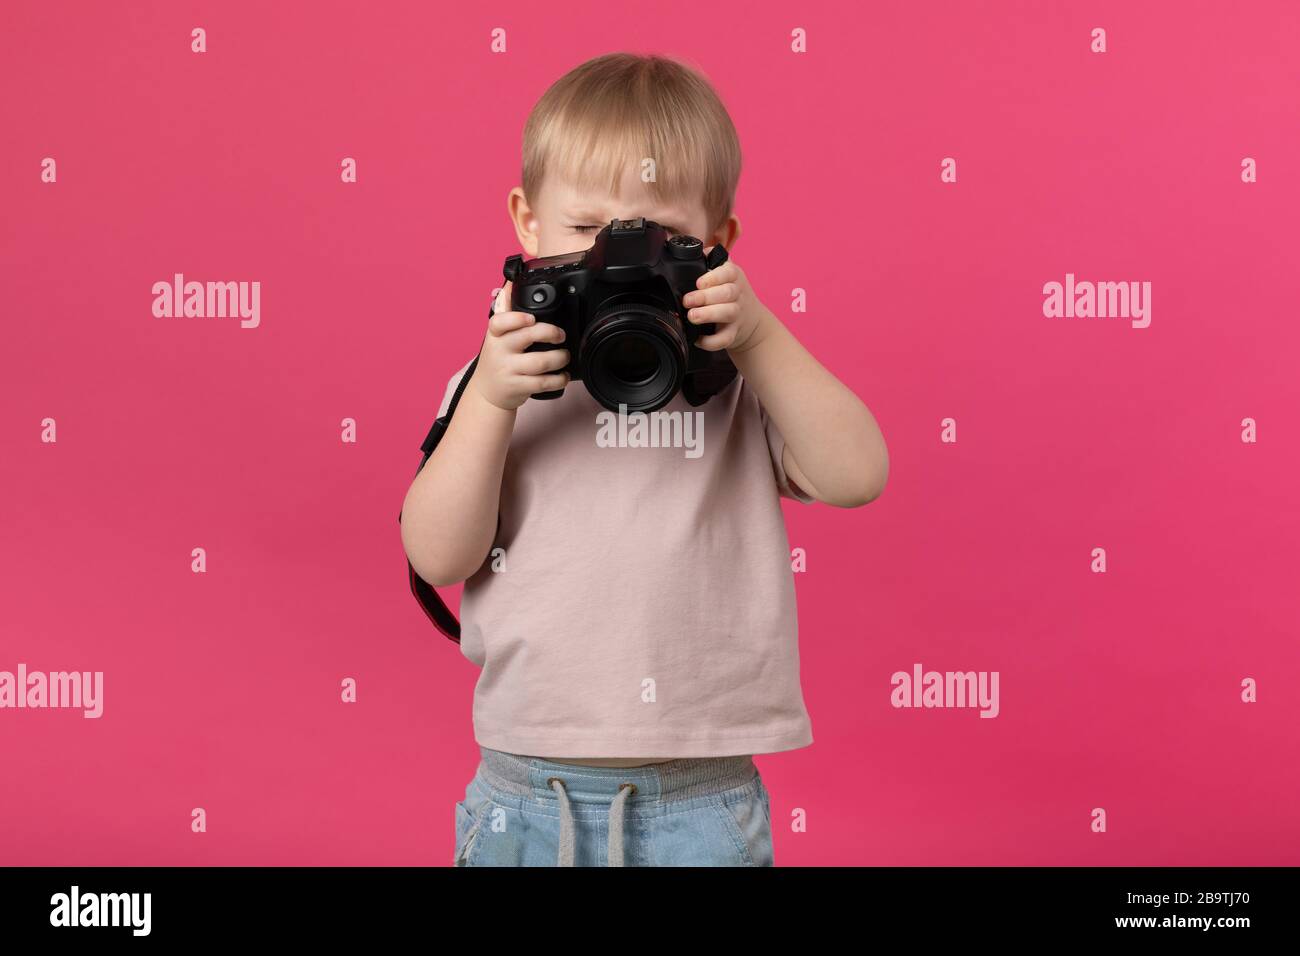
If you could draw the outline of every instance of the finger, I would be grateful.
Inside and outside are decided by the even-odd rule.
[[[686,318],[693,324],[702,324],[712,322],[727,324],[735,322],[739,315],[739,307],[734,301],[721,304],[689,309]]]
[[[728,326],[727,328],[712,334],[703,336],[697,339],[695,344],[706,351],[719,351],[728,347],[734,343],[737,332],[735,326]]]
[[[563,327],[555,324],[542,321],[538,321],[534,324],[528,324],[505,335],[502,339],[508,350],[515,352],[523,352],[532,344],[544,342],[558,344],[564,342],[566,337]]]
[[[723,284],[689,292],[683,298],[683,303],[688,307],[709,305],[735,301],[739,299],[739,287],[733,281]]]
[[[696,284],[697,288],[702,289],[734,281],[738,278],[738,270],[733,262],[729,261],[717,268],[707,272],[698,279]]]
[[[507,364],[508,369],[512,374],[531,376],[557,371],[567,366],[570,360],[570,352],[564,348],[539,352],[530,352],[511,357]]]
[[[488,325],[488,332],[495,336],[502,336],[507,333],[533,325],[536,321],[535,317],[528,313],[507,311],[494,314],[490,319]]]
[[[512,295],[511,291],[512,285],[511,281],[507,280],[499,292],[494,303],[494,312],[509,312],[512,300]]]
[[[534,392],[555,391],[565,388],[569,382],[569,375],[565,373],[553,373],[533,377],[528,384],[530,388],[534,388]]]

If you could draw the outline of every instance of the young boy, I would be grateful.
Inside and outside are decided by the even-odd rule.
[[[677,394],[661,413],[695,418],[697,450],[599,441],[605,409],[561,371],[578,343],[564,341],[561,328],[510,309],[510,284],[499,295],[476,366],[441,443],[412,483],[402,507],[402,542],[415,571],[436,588],[465,580],[460,612],[463,654],[483,669],[474,694],[473,724],[482,759],[456,810],[456,865],[772,865],[770,802],[751,755],[805,747],[813,741],[799,681],[795,593],[780,497],[857,508],[881,494],[889,470],[885,442],[869,409],[813,357],[757,298],[734,258],[702,276],[682,304],[682,321],[717,324],[699,347],[727,351],[739,374],[699,409]],[[510,190],[507,207],[526,259],[582,251],[610,220],[642,217],[732,251],[741,229],[731,208],[741,165],[737,131],[706,79],[669,58],[618,53],[585,62],[557,81],[534,107],[524,130],[522,186]],[[440,417],[470,361],[447,381]],[[533,394],[562,388],[560,399],[528,401]],[[564,346],[550,351],[525,352],[541,341]]]

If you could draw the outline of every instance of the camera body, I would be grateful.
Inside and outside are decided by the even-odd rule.
[[[638,218],[612,221],[596,235],[593,245],[585,251],[527,260],[516,254],[506,259],[502,273],[512,283],[511,310],[526,312],[566,330],[564,344],[534,343],[526,351],[570,348],[569,380],[582,381],[595,399],[607,409],[649,412],[665,406],[680,391],[691,406],[702,405],[733,381],[737,371],[725,350],[708,351],[695,344],[700,337],[715,332],[714,324],[689,323],[681,298],[696,288],[698,277],[727,261],[726,249],[718,245],[706,257],[701,240],[691,236],[670,236],[654,221]],[[553,399],[562,395],[564,389],[533,394],[536,399]]]

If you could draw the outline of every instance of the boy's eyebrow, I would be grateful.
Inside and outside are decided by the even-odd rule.
[[[576,221],[582,221],[588,223],[600,223],[607,224],[612,220],[590,210],[579,209],[579,210],[569,212],[570,218]]]

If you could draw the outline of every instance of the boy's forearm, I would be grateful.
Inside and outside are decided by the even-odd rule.
[[[841,507],[857,507],[880,495],[888,475],[888,456],[884,438],[872,413],[854,393],[816,360],[775,316],[768,313],[746,348],[730,356],[747,383],[754,389],[785,440],[788,452],[807,481],[804,489],[819,500]]]
[[[517,412],[503,409],[487,401],[470,386],[465,391],[436,450],[409,487],[402,509],[401,534],[404,548],[414,570],[429,584],[442,587],[465,580],[481,566],[496,536],[501,482],[505,459]]]

